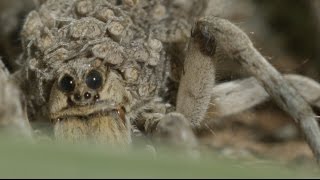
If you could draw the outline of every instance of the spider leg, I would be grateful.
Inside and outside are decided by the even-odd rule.
[[[215,76],[214,61],[216,49],[216,43],[215,39],[210,37],[205,34],[200,34],[198,30],[193,29],[192,36],[190,40],[188,45],[188,49],[184,65],[184,70],[180,82],[177,99],[177,111],[185,116],[191,123],[193,127],[200,127],[201,121],[204,117],[207,111],[210,102],[212,90],[215,84]]]
[[[197,158],[199,155],[198,142],[196,137],[187,119],[183,115],[179,113],[174,112],[163,115],[149,114],[144,115],[149,117],[144,123],[146,133],[151,135],[151,139],[155,146],[158,150],[156,151],[166,150],[166,147],[173,148],[183,153],[186,153],[187,156]]]
[[[200,18],[196,23],[193,32],[193,36],[190,41],[188,56],[186,60],[185,70],[180,87],[177,102],[177,110],[186,116],[190,120],[192,124],[199,125],[205,112],[203,109],[207,109],[207,99],[201,97],[211,97],[207,93],[206,87],[211,87],[212,83],[208,83],[208,79],[213,77],[207,69],[199,69],[201,63],[207,64],[210,57],[217,58],[216,53],[209,54],[211,47],[217,47],[222,53],[239,62],[241,66],[255,77],[277,104],[281,108],[293,117],[293,118],[302,130],[310,147],[315,155],[316,159],[320,162],[320,131],[316,120],[316,116],[311,107],[297,90],[262,56],[258,50],[256,50],[248,36],[238,27],[226,20],[211,16],[211,17]],[[205,42],[213,38],[214,40],[210,48]],[[192,102],[197,103],[200,107],[195,106]],[[205,94],[194,94],[199,92]],[[195,110],[190,108],[195,107]],[[207,79],[201,79],[204,77]],[[211,52],[216,52],[212,50]]]
[[[150,104],[146,107],[139,113],[133,122],[133,126],[140,132],[136,133],[133,133],[134,139],[138,140],[140,137],[144,137],[141,140],[145,141],[146,140],[153,144],[157,150],[166,149],[166,147],[173,148],[180,151],[186,153],[192,157],[196,157],[200,154],[198,154],[197,143],[198,145],[197,139],[189,123],[183,115],[172,111],[173,110],[171,105],[160,102],[155,102]],[[147,137],[147,139],[144,138]]]

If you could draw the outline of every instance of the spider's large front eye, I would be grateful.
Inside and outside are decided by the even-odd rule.
[[[75,87],[75,83],[74,78],[69,75],[64,75],[59,82],[59,86],[60,90],[64,92],[69,93],[73,91],[74,91]]]
[[[88,87],[95,90],[100,88],[101,86],[102,88],[103,78],[101,74],[101,73],[96,70],[93,70],[89,72],[86,78],[86,83]]]

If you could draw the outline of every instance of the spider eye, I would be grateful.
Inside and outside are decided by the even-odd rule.
[[[73,90],[74,92],[75,87],[75,83],[74,78],[69,75],[64,75],[61,79],[59,83],[59,87],[61,91],[68,93],[72,92]]]
[[[86,78],[86,83],[88,87],[95,90],[100,88],[102,86],[103,80],[101,73],[96,70],[93,70],[89,72]]]

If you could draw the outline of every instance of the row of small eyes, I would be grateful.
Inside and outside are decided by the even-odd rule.
[[[91,70],[87,75],[85,79],[85,82],[88,87],[94,90],[96,90],[102,87],[103,82],[103,78],[102,74],[98,71],[96,70]],[[65,74],[60,80],[58,84],[61,91],[66,93],[70,93],[73,92],[76,86],[76,84],[75,80],[71,75]]]

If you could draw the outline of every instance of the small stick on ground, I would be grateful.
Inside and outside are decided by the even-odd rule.
[[[320,130],[315,118],[316,116],[310,106],[292,85],[262,56],[258,50],[256,50],[248,36],[238,27],[226,20],[214,17],[206,17],[198,20],[195,29],[207,37],[211,37],[215,39],[218,47],[220,47],[223,53],[224,53],[233,59],[238,61],[244,68],[256,78],[279,106],[285,111],[291,115],[302,130],[308,143],[312,150],[319,164],[320,161]]]

